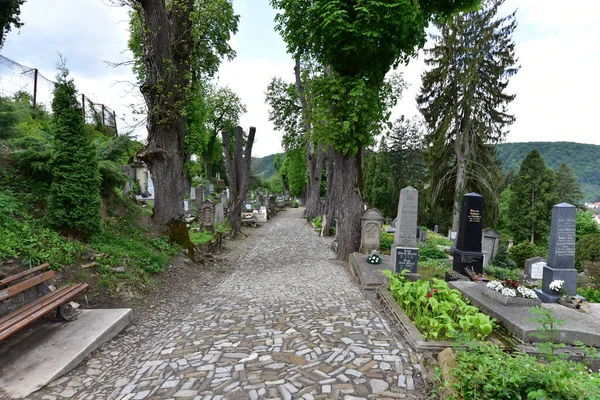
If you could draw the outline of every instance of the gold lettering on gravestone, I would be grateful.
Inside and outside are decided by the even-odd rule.
[[[470,209],[469,212],[468,217],[468,221],[471,223],[477,223],[481,222],[481,215],[480,210]]]

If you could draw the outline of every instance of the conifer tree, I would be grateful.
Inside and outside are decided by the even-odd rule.
[[[516,242],[528,241],[538,244],[542,243],[548,234],[551,220],[551,214],[553,205],[558,202],[555,187],[556,181],[553,171],[546,166],[538,151],[534,149],[527,156],[522,163],[518,174],[511,185],[511,192],[509,204],[509,226]]]
[[[583,198],[583,193],[577,177],[569,165],[563,162],[559,167],[556,174],[556,182],[557,180],[556,190],[559,202],[565,202],[580,207],[582,206]]]
[[[52,159],[52,178],[47,215],[51,224],[63,233],[87,237],[99,232],[101,227],[100,209],[101,205],[100,192],[100,177],[95,149],[92,144],[92,139],[84,128],[84,121],[81,109],[77,101],[77,92],[73,80],[68,78],[69,71],[62,65],[55,86],[52,104],[52,123],[54,139],[54,151]]]
[[[516,26],[515,13],[498,19],[497,15],[498,9],[504,0],[486,0],[481,10],[458,14],[447,24],[437,24],[440,34],[435,36],[435,47],[426,50],[426,63],[431,69],[425,72],[420,93],[417,97],[417,102],[430,130],[428,137],[431,180],[435,187],[432,191],[434,201],[452,201],[452,229],[457,229],[461,198],[464,193],[478,189],[486,198],[486,204],[498,204],[500,183],[495,181],[502,178],[497,168],[496,155],[491,146],[504,138],[507,127],[516,119],[507,112],[507,106],[516,96],[506,93],[509,78],[518,71],[512,35]],[[444,188],[453,187],[451,196]]]
[[[366,202],[372,207],[379,209],[385,215],[392,217],[395,209],[394,198],[397,191],[391,164],[389,151],[384,137],[382,137],[379,150],[369,155],[369,159],[366,167],[365,196]]]

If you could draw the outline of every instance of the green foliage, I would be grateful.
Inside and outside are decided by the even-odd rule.
[[[383,230],[380,234],[380,249],[386,251],[390,251],[394,240],[394,233],[388,233],[384,231]]]
[[[524,268],[525,260],[536,256],[540,255],[540,251],[536,245],[530,242],[522,242],[518,244],[513,246],[509,250],[509,256],[516,264],[518,269]]]
[[[442,246],[452,246],[453,244],[452,240],[451,240],[444,236],[440,234],[437,234],[432,231],[428,231],[427,238],[427,244],[433,246],[441,245]]]
[[[600,303],[600,289],[592,288],[593,287],[588,287],[586,288],[578,288],[577,291],[578,294],[586,299],[588,302],[593,303]]]
[[[509,280],[519,280],[521,277],[521,271],[518,269],[514,269],[499,267],[492,264],[485,268],[485,273],[497,279],[502,281]]]
[[[190,231],[190,238],[191,240],[194,244],[199,245],[210,242],[214,237],[212,233],[204,231]]]
[[[503,17],[497,17],[498,9],[503,1],[484,1],[482,9],[457,15],[447,24],[436,24],[441,34],[433,36],[436,45],[426,51],[426,63],[430,68],[423,76],[423,82],[417,100],[421,112],[429,128],[427,137],[430,177],[433,186],[432,201],[443,209],[451,212],[459,207],[462,195],[469,192],[478,192],[486,198],[484,216],[491,226],[498,215],[499,196],[503,178],[493,145],[505,137],[508,126],[514,122],[514,116],[508,113],[508,105],[516,95],[507,93],[509,78],[517,72],[515,46],[512,37],[516,25],[515,12]],[[457,230],[457,219],[453,218],[453,228]]]
[[[11,31],[12,27],[19,28],[24,24],[19,19],[20,13],[20,7],[26,0],[0,0],[0,49],[1,49],[5,41],[7,34]]]
[[[594,262],[600,262],[600,233],[584,236],[579,240],[577,241],[575,255],[576,253],[576,267],[581,268],[582,263],[587,261]]]
[[[77,101],[75,84],[68,77],[68,70],[63,66],[57,78],[52,105],[53,115],[54,150],[52,158],[52,181],[48,206],[48,219],[50,223],[61,231],[88,237],[101,231],[100,208],[101,204],[100,193],[100,176],[98,170],[98,163],[95,150],[92,145],[90,137],[85,133],[83,116]]]
[[[509,206],[510,229],[516,242],[531,240],[540,245],[548,237],[551,218],[552,206],[557,203],[555,188],[556,183],[554,174],[544,163],[538,151],[534,149],[524,160],[518,174],[511,185],[511,194]]]
[[[594,214],[588,211],[577,209],[576,212],[576,241],[587,235],[592,235],[600,232],[599,228],[594,218]]]
[[[559,203],[565,202],[580,207],[583,205],[583,193],[577,177],[567,163],[562,162],[560,165],[556,173],[556,184],[557,182],[556,190]]]
[[[397,208],[395,204],[397,188],[395,179],[390,160],[390,155],[384,137],[382,137],[380,147],[378,152],[369,152],[365,157],[365,170],[364,199],[371,207],[379,209],[384,216],[391,216],[396,214]]]
[[[600,375],[587,369],[584,364],[562,360],[558,360],[547,363],[542,362],[532,356],[518,352],[513,354],[505,353],[496,345],[476,345],[467,350],[460,351],[457,356],[456,368],[451,371],[453,382],[451,388],[456,394],[447,398],[479,399],[600,399],[600,387],[598,383]]]
[[[421,280],[414,282],[409,282],[401,274],[393,274],[389,271],[382,271],[390,280],[390,289],[394,298],[419,329],[425,338],[438,340],[444,337],[454,339],[458,337],[482,340],[492,332],[495,322],[486,315],[479,312],[477,308],[469,304],[468,300],[464,299],[458,290],[450,289],[445,281],[434,278],[429,281]]]
[[[447,259],[448,255],[437,247],[437,246],[428,244],[419,248],[419,255],[420,261],[423,261],[433,259]]]
[[[541,342],[537,345],[538,350],[543,354],[546,359],[552,361],[557,359],[556,350],[566,347],[564,343],[557,343],[558,335],[558,329],[565,324],[565,321],[554,317],[552,314],[552,309],[537,306],[531,308],[530,312],[536,316],[529,319],[530,322],[536,322],[540,324],[540,329],[534,334]]]
[[[322,218],[320,217],[315,217],[312,221],[312,222],[318,230],[322,228]]]
[[[558,169],[562,163],[567,163],[577,177],[583,191],[585,201],[596,201],[600,193],[600,146],[596,145],[568,142],[527,142],[525,143],[504,143],[497,145],[498,155],[502,161],[505,172],[512,171],[518,171],[520,165],[525,158],[533,149],[537,149],[547,165],[554,170]]]
[[[510,255],[506,246],[500,246],[497,253],[495,258],[491,261],[490,265],[494,267],[505,269],[511,269],[520,270],[519,265],[514,261],[510,257]]]
[[[230,233],[232,229],[231,224],[228,218],[221,223],[216,223],[214,229],[216,233],[228,234]]]

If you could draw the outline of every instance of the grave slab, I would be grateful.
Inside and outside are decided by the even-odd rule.
[[[458,290],[484,313],[496,318],[503,326],[517,338],[523,341],[532,343],[540,341],[534,335],[541,325],[528,320],[537,316],[530,312],[530,307],[506,306],[484,294],[486,284],[482,283],[463,281],[453,281],[448,283],[449,287]],[[600,331],[598,327],[600,323],[600,304],[590,304],[591,315],[553,303],[542,303],[542,307],[551,309],[554,317],[565,321],[564,325],[557,328],[557,341],[569,344],[579,341],[588,346],[600,347]]]
[[[110,340],[126,327],[132,321],[132,314],[131,309],[103,309],[101,310],[84,310],[76,320],[68,322],[62,321],[52,321],[44,322],[27,332],[22,332],[0,343],[0,399],[3,394],[11,398],[23,398],[36,391],[53,380],[65,374],[78,365],[81,361],[102,344]]]

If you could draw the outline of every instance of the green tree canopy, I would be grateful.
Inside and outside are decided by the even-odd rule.
[[[514,238],[518,242],[529,241],[536,244],[543,243],[547,238],[551,220],[552,206],[558,202],[555,190],[555,177],[553,171],[546,166],[538,151],[534,149],[524,160],[518,174],[511,185],[511,194],[509,204],[509,225]]]
[[[0,0],[0,49],[2,48],[6,39],[6,35],[10,32],[12,27],[19,28],[24,24],[20,20],[20,9],[21,5],[26,1],[24,0]]]
[[[563,162],[560,165],[556,173],[556,190],[559,202],[565,202],[574,205],[578,207],[582,207],[584,194],[583,193],[577,177],[568,164]]]

